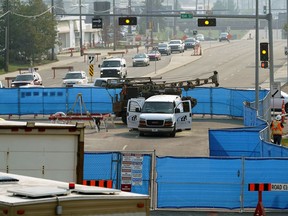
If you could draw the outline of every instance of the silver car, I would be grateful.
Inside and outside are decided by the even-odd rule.
[[[149,56],[145,53],[139,53],[137,54],[132,58],[133,62],[133,67],[140,66],[146,66],[150,65],[150,61]]]

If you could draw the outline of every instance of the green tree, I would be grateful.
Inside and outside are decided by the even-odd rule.
[[[213,6],[212,8],[213,12],[213,14],[228,14],[232,15],[239,14],[239,10],[236,6],[234,0],[224,0],[226,1],[221,0],[217,0]]]
[[[288,32],[288,23],[286,23],[283,28],[284,32],[285,30],[286,36]]]
[[[48,51],[54,47],[57,32],[56,31],[56,21],[55,19],[42,0],[30,0],[26,3],[23,3],[19,0],[15,0],[16,4],[14,4],[12,8],[13,12],[10,17],[10,35],[9,39],[10,43],[10,59],[15,61],[26,60],[32,60],[33,62],[37,59],[41,59],[42,56],[48,53]]]

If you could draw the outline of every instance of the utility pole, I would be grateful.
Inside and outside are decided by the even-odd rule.
[[[54,18],[54,0],[51,0],[51,7],[52,17],[52,21]],[[51,50],[51,60],[54,60],[54,51],[55,53],[54,48],[54,44]]]
[[[80,55],[83,56],[83,48],[82,33],[82,4],[81,0],[79,0],[79,10],[80,18],[79,16],[80,21],[79,25],[80,31]]]
[[[10,17],[9,8],[10,10],[9,4],[9,0],[6,0],[6,4],[7,8],[6,13],[7,11],[6,20],[5,37],[5,59],[4,70],[5,72],[9,72],[9,48],[10,50],[9,43],[9,36],[10,26],[9,28],[10,24]]]

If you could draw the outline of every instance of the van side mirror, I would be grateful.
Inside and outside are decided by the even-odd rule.
[[[141,112],[141,110],[138,106],[135,110],[135,112]]]
[[[102,66],[99,64],[98,67],[99,68]]]
[[[126,64],[123,64],[123,67],[126,67]]]
[[[180,109],[179,108],[175,108],[175,113],[180,113]]]

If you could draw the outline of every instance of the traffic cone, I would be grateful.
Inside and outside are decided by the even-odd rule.
[[[283,99],[282,104],[282,111],[281,115],[282,117],[281,122],[284,123],[285,123],[285,118],[286,114],[285,109],[285,104]]]

